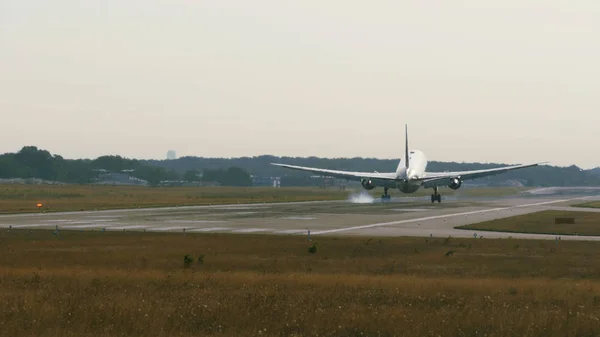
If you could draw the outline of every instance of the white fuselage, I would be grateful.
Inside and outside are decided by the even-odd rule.
[[[397,178],[404,180],[396,184],[396,188],[403,193],[412,193],[417,191],[421,186],[421,182],[413,179],[424,178],[427,164],[427,160],[423,152],[416,150],[409,150],[408,167],[405,166],[406,158],[400,161],[396,171]]]

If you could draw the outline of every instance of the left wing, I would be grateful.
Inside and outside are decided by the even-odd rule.
[[[457,178],[463,180],[467,180],[474,179],[497,174],[519,169],[537,166],[546,163],[536,163],[530,164],[509,166],[497,168],[467,171],[449,172],[438,172],[440,173],[427,172],[424,178],[420,178],[424,187],[427,188],[438,186],[447,185],[451,179]]]
[[[317,168],[298,166],[285,164],[271,163],[271,165],[297,170],[306,171],[310,172],[323,174],[329,176],[351,180],[355,180],[359,181],[363,179],[366,179],[391,182],[399,181],[395,173],[362,172],[353,172],[349,171],[333,170]]]

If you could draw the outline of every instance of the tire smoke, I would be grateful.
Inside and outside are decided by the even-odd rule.
[[[369,203],[373,203],[375,199],[367,192],[366,191],[362,191],[358,193],[353,193],[349,195],[348,200],[349,202],[354,203],[364,204]]]

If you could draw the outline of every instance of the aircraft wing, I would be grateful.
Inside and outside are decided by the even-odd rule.
[[[535,163],[533,164],[529,164],[508,166],[490,169],[475,170],[469,171],[447,172],[427,172],[424,178],[421,178],[424,187],[426,188],[445,185],[449,184],[451,179],[458,178],[462,180],[467,180],[474,179],[497,174],[519,169],[537,166],[546,163]]]
[[[395,173],[362,172],[353,172],[349,171],[333,170],[317,168],[298,166],[285,164],[271,163],[273,165],[290,169],[305,171],[311,172],[333,177],[359,181],[362,179],[368,179],[378,181],[385,181],[390,182],[394,181],[399,181],[397,178]]]

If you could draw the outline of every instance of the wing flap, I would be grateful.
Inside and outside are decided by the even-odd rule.
[[[329,176],[346,179],[353,180],[369,179],[385,181],[398,181],[395,173],[362,172],[357,172],[325,169],[284,164],[275,163],[271,163],[271,165],[297,170],[310,172],[323,174]]]

